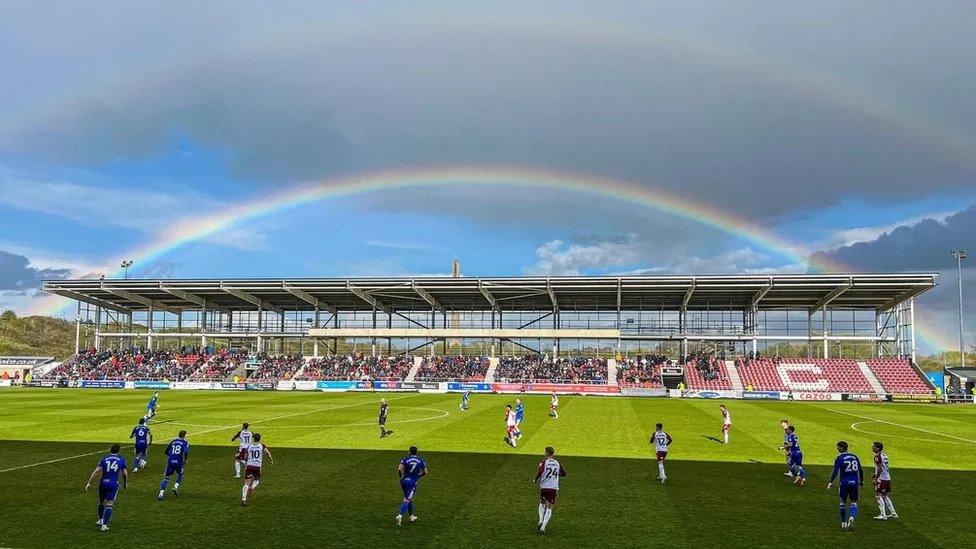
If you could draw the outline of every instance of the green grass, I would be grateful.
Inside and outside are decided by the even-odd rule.
[[[124,442],[150,395],[142,391],[9,389],[0,394],[0,547],[236,545],[246,540],[249,546],[563,546],[830,547],[864,544],[887,547],[957,547],[971,543],[971,537],[947,537],[947,532],[961,532],[958,521],[976,514],[976,406],[728,401],[734,422],[732,445],[720,445],[708,437],[720,437],[719,401],[562,397],[559,419],[547,417],[548,397],[526,397],[525,436],[516,451],[503,444],[502,412],[509,396],[473,395],[471,411],[458,412],[458,395],[389,394],[392,436],[381,440],[374,424],[379,394],[162,392],[149,469],[130,475],[130,488],[120,495],[109,533],[96,531],[95,495],[83,491],[87,477],[110,442]],[[824,490],[836,441],[843,438],[868,463],[872,440],[884,440],[894,468],[894,499],[902,519],[884,524],[870,520],[876,511],[872,492],[862,498],[861,519],[852,531],[841,531],[837,525],[835,493]],[[240,481],[232,479],[235,444],[228,441],[241,421],[250,421],[274,453],[275,465],[268,467],[249,507],[239,507]],[[421,483],[415,505],[420,521],[397,529],[393,521],[400,499],[394,468],[410,444],[418,444],[432,471]],[[537,535],[537,489],[531,482],[543,448],[552,444],[567,470],[548,534]],[[180,429],[188,429],[191,453],[181,497],[156,502],[164,444]],[[811,478],[806,488],[796,489],[784,475],[778,421],[785,416],[797,425]],[[659,485],[647,437],[660,420],[675,439],[668,462],[669,484]],[[5,470],[52,460],[62,461],[11,471]]]

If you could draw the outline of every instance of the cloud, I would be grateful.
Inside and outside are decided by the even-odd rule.
[[[610,237],[601,237],[594,235],[583,235],[568,243],[558,239],[543,243],[535,249],[536,263],[523,269],[524,274],[532,275],[642,274],[747,273],[806,272],[806,265],[778,264],[773,257],[746,247],[720,252],[707,256],[663,253],[654,241],[639,238],[635,233]]]
[[[419,251],[431,251],[436,249],[435,247],[429,244],[420,242],[398,242],[375,239],[370,239],[363,242],[364,245],[377,248],[400,251],[410,251],[414,252]]]
[[[976,325],[976,309],[970,306],[976,294],[976,267],[971,266],[976,253],[976,203],[962,211],[948,216],[942,220],[926,219],[909,226],[904,226],[888,231],[871,241],[858,243],[821,253],[824,257],[850,265],[855,269],[874,272],[925,271],[942,273],[937,286],[918,298],[918,318],[920,325],[936,336],[936,342],[955,342],[956,320],[958,303],[956,262],[949,251],[959,249],[971,251],[970,259],[963,263],[964,298],[966,302],[964,307],[965,325],[970,327],[966,337],[970,344],[974,341],[972,327]],[[940,349],[924,349],[929,352]]]
[[[174,192],[127,187],[121,188],[83,184],[57,179],[52,180],[24,174],[0,165],[0,204],[20,209],[38,212],[77,222],[89,226],[112,226],[152,234],[197,215],[201,209],[216,207],[221,201],[192,190],[184,189]],[[253,223],[246,226],[228,228],[206,238],[208,242],[247,251],[265,250],[267,238]]]
[[[120,158],[149,157],[168,146],[174,134],[226,153],[231,171],[241,179],[275,184],[372,170],[435,165],[522,165],[598,174],[661,187],[760,219],[833,203],[846,194],[889,200],[911,198],[922,184],[933,191],[965,187],[975,173],[971,163],[947,160],[925,135],[902,135],[920,124],[904,124],[903,118],[871,120],[858,89],[881,89],[893,96],[929,93],[907,107],[905,117],[952,121],[931,125],[933,135],[952,134],[967,144],[976,114],[962,93],[933,103],[930,90],[971,73],[972,58],[959,54],[975,41],[961,21],[973,21],[969,11],[960,11],[926,49],[952,43],[955,50],[937,51],[956,68],[939,75],[913,44],[863,37],[880,31],[845,23],[848,34],[838,32],[837,24],[774,10],[762,26],[742,20],[743,35],[723,39],[754,46],[743,53],[702,39],[731,32],[715,13],[696,13],[693,26],[677,11],[664,18],[659,9],[637,4],[625,13],[608,8],[594,18],[556,4],[545,9],[510,5],[467,15],[435,2],[436,9],[382,17],[373,12],[329,14],[311,6],[307,20],[263,13],[239,48],[222,34],[179,29],[179,54],[95,86],[61,86],[82,91],[35,104],[0,130],[0,148],[25,157],[72,165],[101,166]],[[847,84],[844,78],[803,78],[779,67],[821,67],[826,74],[883,75],[875,81]],[[133,26],[149,37],[172,31],[162,15],[159,29],[124,11],[110,28]],[[826,28],[838,43],[824,46],[821,33],[793,32],[785,42],[778,33],[802,19],[809,28]],[[400,211],[426,208],[441,192],[427,189],[398,204]],[[519,210],[510,213],[499,205],[522,199],[517,192],[491,198],[499,220],[521,221]],[[763,63],[762,52],[791,49],[784,63]],[[890,48],[872,57],[861,46],[880,43]],[[48,38],[25,36],[34,55]],[[900,24],[907,14],[894,10],[883,17]],[[103,52],[85,43],[85,60]],[[926,90],[916,90],[919,79],[914,74],[926,74]],[[104,54],[124,41],[105,40]],[[163,57],[146,39],[135,42]],[[195,16],[212,25],[210,10]],[[28,66],[31,55],[11,61]],[[890,59],[899,59],[897,70],[887,66]],[[634,22],[654,20],[647,29]]]
[[[0,250],[0,293],[8,293],[19,294],[40,288],[42,281],[46,279],[68,278],[72,272],[68,269],[40,268],[33,266],[27,257]]]
[[[825,252],[819,252],[816,257],[838,262],[863,270],[877,271],[940,270],[956,266],[949,251],[957,249],[976,250],[976,203],[966,209],[939,220],[929,218],[910,225],[905,225],[885,232],[875,239],[867,242],[860,242]]]
[[[824,250],[834,250],[858,243],[871,241],[902,227],[913,227],[925,221],[932,220],[944,224],[948,218],[956,214],[960,210],[954,210],[916,216],[893,223],[882,225],[850,228],[834,231],[821,246]]]
[[[560,240],[553,240],[540,245],[535,252],[537,260],[535,264],[524,269],[525,274],[534,275],[578,275],[596,270],[603,270],[617,266],[628,265],[640,261],[640,246],[636,243],[636,235],[627,235],[621,239],[603,241],[590,244],[565,244]]]

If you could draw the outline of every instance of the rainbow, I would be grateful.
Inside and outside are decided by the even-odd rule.
[[[297,185],[233,205],[208,216],[181,220],[141,246],[128,250],[105,263],[104,270],[107,277],[118,277],[121,273],[119,266],[123,259],[131,259],[142,265],[146,265],[186,245],[210,236],[240,223],[319,201],[374,192],[421,188],[490,186],[529,189],[547,189],[610,198],[701,223],[742,239],[797,264],[805,264],[811,269],[823,272],[852,272],[851,268],[842,264],[811,257],[806,249],[749,220],[729,212],[658,189],[610,178],[535,169],[486,167],[444,167],[444,168],[380,171]],[[57,296],[49,296],[37,301],[33,314],[56,315],[66,306],[66,300]],[[943,344],[949,340],[916,328],[917,337],[934,348],[951,348]]]

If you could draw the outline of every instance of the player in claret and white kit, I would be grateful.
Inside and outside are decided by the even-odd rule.
[[[537,474],[533,482],[538,482],[540,486],[540,498],[538,532],[544,533],[551,518],[559,487],[559,479],[566,476],[566,471],[554,457],[554,450],[551,446],[545,448],[545,457],[539,464]]]
[[[514,448],[515,448],[517,443],[517,430],[518,422],[517,417],[510,404],[506,404],[505,420],[507,429],[507,434],[504,441]]]
[[[663,430],[663,424],[657,422],[655,434],[654,432],[649,442],[655,446],[657,460],[659,472],[659,479],[662,484],[666,482],[667,478],[665,471],[664,464],[668,451],[670,445],[673,441],[670,435]]]
[[[732,425],[730,413],[724,404],[719,406],[722,414],[723,425],[722,429],[724,438],[724,443],[727,444],[729,443],[729,433]]]
[[[559,407],[558,397],[556,393],[552,393],[551,397],[550,408],[550,416],[553,418],[558,418],[558,405]]]
[[[873,446],[875,470],[873,477],[875,484],[876,494],[876,498],[880,511],[879,515],[873,518],[877,520],[885,520],[899,518],[890,497],[891,485],[890,466],[887,454],[883,451],[884,447],[883,443],[874,441]],[[886,504],[888,511],[886,514]]]
[[[239,441],[239,448],[235,458],[235,478],[237,479],[241,478],[241,467],[247,463],[247,447],[252,443],[252,434],[249,429],[249,424],[245,422],[242,425],[242,429],[230,439],[232,443],[235,439]]]
[[[254,442],[249,445],[246,450],[247,454],[247,459],[245,471],[245,481],[242,491],[242,496],[241,505],[246,507],[248,498],[259,485],[261,478],[263,458],[266,454],[269,459],[269,463],[273,465],[273,458],[267,446],[261,443],[261,435],[255,432],[253,436]]]

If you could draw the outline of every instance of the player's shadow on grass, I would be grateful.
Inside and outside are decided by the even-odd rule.
[[[701,437],[719,444],[724,444],[724,441],[713,436],[707,435],[701,435],[703,436]]]

